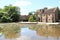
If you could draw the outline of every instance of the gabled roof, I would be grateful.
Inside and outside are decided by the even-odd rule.
[[[47,14],[57,12],[55,11],[59,8],[58,7],[54,8],[48,9],[44,11],[44,14]]]

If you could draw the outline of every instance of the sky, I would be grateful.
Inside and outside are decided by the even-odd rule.
[[[60,8],[60,0],[0,0],[0,8],[2,8],[7,5],[7,6],[11,4],[14,6],[18,6],[20,9],[21,15],[28,15],[29,12],[35,11],[39,9],[41,9],[45,7],[51,8],[58,7]]]

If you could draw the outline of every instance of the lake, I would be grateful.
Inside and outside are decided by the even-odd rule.
[[[60,40],[60,25],[35,25],[37,24],[31,25],[21,26],[18,24],[4,24],[6,25],[1,25],[0,30],[0,40]]]

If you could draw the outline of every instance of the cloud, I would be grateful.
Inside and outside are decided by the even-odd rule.
[[[21,15],[27,15],[30,9],[28,9],[28,6],[31,6],[32,4],[30,1],[22,0],[18,1],[17,1],[13,3],[13,6],[17,6],[21,8],[20,9]]]
[[[17,1],[12,5],[22,7],[31,5],[32,3],[28,1]]]

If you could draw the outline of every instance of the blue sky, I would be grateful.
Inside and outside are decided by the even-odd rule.
[[[2,8],[6,5],[13,4],[11,5],[20,7],[21,15],[27,15],[29,12],[34,11],[38,9],[40,9],[46,7],[51,8],[55,7],[59,7],[60,9],[60,0],[0,0],[0,8]]]

